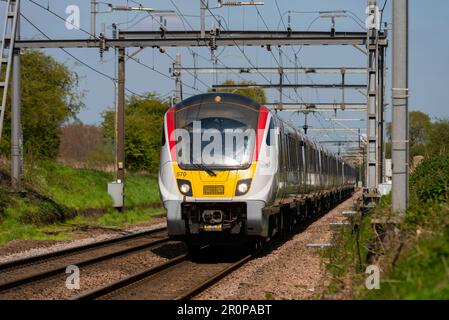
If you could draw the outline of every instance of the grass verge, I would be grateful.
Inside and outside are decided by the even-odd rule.
[[[30,168],[27,174],[27,183],[42,194],[47,195],[60,204],[72,209],[79,210],[95,208],[108,208],[112,206],[112,200],[107,192],[107,184],[113,180],[113,176],[111,173],[88,169],[76,169],[54,162],[46,161]],[[133,207],[159,203],[159,194],[157,181],[157,177],[147,174],[128,173],[125,182],[127,206]]]
[[[5,174],[0,174],[0,245],[16,239],[60,240],[69,237],[70,231],[91,228],[104,227],[121,228],[131,224],[150,220],[154,215],[164,213],[160,203],[157,180],[155,176],[147,174],[128,173],[125,186],[127,211],[119,212],[112,208],[112,200],[107,192],[107,183],[113,180],[113,174],[89,169],[76,169],[57,163],[49,161],[36,163],[25,172],[25,193],[14,193],[7,184],[8,179]]]
[[[350,299],[380,299],[384,300],[435,299],[449,299],[449,187],[449,155],[441,155],[424,162],[411,176],[411,196],[410,207],[399,224],[373,224],[377,221],[387,221],[393,216],[391,212],[391,199],[387,197],[383,198],[380,205],[368,216],[363,219],[355,218],[352,222],[352,228],[343,229],[336,237],[337,246],[324,254],[328,260],[327,269],[330,280],[326,295]],[[365,283],[368,276],[365,272],[367,265],[377,265],[380,269],[380,290],[366,290]]]

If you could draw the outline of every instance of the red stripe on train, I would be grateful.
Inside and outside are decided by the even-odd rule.
[[[171,107],[167,112],[166,118],[166,122],[168,138],[171,157],[171,161],[176,161],[176,153],[175,122],[175,108]]]
[[[267,123],[267,119],[269,114],[269,110],[264,106],[260,106],[259,116],[257,129],[256,144],[255,153],[254,157],[254,161],[258,161],[260,153],[264,135],[265,130]]]

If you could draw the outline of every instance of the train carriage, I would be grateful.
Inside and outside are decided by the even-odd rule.
[[[226,245],[265,240],[288,228],[302,216],[309,215],[352,192],[356,182],[356,173],[354,168],[325,150],[279,118],[274,112],[246,97],[229,93],[207,93],[189,98],[170,108],[165,115],[160,162],[159,183],[161,198],[167,211],[167,224],[169,236],[178,240],[184,240],[192,248],[208,244]]]

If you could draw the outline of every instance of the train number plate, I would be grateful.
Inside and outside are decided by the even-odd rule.
[[[222,225],[204,225],[204,231],[222,231]]]

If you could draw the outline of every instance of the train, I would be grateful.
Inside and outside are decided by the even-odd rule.
[[[301,131],[282,120],[277,113],[245,96],[232,93],[212,92],[190,97],[169,108],[164,117],[158,179],[161,199],[167,212],[167,229],[171,239],[184,241],[192,252],[206,245],[240,245],[248,243],[262,243],[290,230],[298,223],[332,207],[353,193],[357,182],[356,168],[310,139]]]

